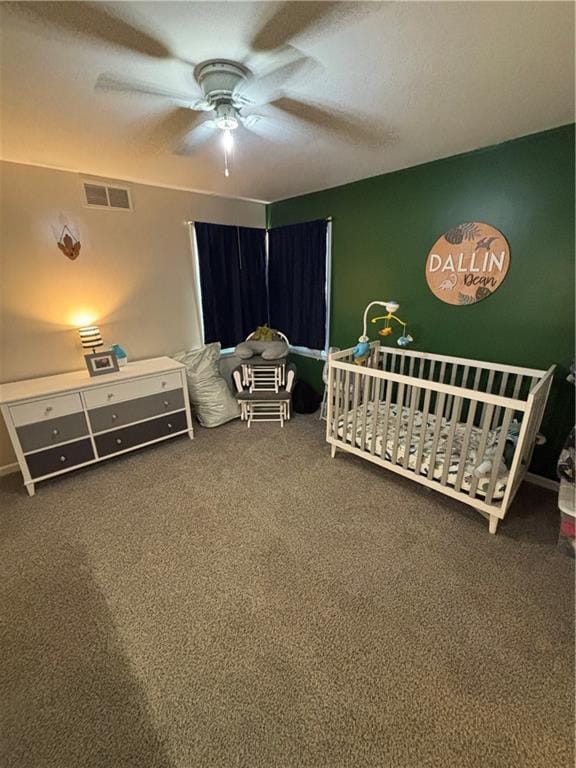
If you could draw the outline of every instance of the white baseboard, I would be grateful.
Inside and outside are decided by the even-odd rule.
[[[19,466],[17,462],[1,466],[0,467],[0,477],[13,473],[19,470]]]
[[[557,493],[559,492],[559,481],[548,478],[529,472],[527,472],[525,476],[525,480],[530,483],[547,489],[553,491]]]

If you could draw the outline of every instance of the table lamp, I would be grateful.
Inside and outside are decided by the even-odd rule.
[[[96,326],[85,326],[78,329],[83,349],[91,349],[93,354],[96,349],[103,346],[103,342],[99,328]]]

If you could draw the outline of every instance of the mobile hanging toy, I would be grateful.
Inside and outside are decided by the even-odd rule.
[[[371,319],[372,324],[384,319],[384,326],[378,331],[379,335],[386,337],[392,334],[394,329],[391,321],[394,321],[402,327],[402,334],[397,341],[398,346],[405,348],[413,341],[413,337],[407,333],[407,324],[394,314],[399,310],[399,304],[395,301],[391,300],[389,301],[372,301],[365,307],[363,318],[363,333],[358,339],[358,343],[354,348],[352,355],[355,364],[362,365],[366,363],[369,355],[369,339],[367,335],[367,318],[369,310],[375,305],[384,306],[387,312],[386,315],[377,317]]]

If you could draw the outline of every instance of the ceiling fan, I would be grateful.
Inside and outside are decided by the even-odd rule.
[[[253,107],[271,107],[292,121],[300,121],[362,143],[380,144],[387,138],[378,127],[355,116],[293,98],[285,90],[286,84],[297,74],[318,72],[319,64],[301,53],[292,44],[296,38],[307,36],[359,13],[371,12],[378,3],[322,2],[274,2],[272,13],[252,38],[249,48],[252,53],[272,58],[275,65],[260,75],[245,63],[221,58],[204,61],[196,65],[174,54],[165,43],[116,14],[114,5],[88,2],[29,2],[8,4],[35,20],[57,26],[60,30],[159,59],[173,59],[193,68],[194,91],[180,92],[161,86],[101,73],[94,87],[100,91],[115,91],[161,97],[177,103],[176,120],[168,121],[170,130],[179,142],[177,154],[190,154],[214,135],[221,133],[224,150],[224,173],[228,176],[235,131],[239,128],[250,130],[261,120],[268,122],[271,116],[250,112]]]
[[[191,94],[181,94],[104,74],[98,77],[96,84],[97,90],[114,90],[145,93],[152,95],[163,96],[178,102],[198,113],[210,113],[211,117],[201,120],[194,126],[190,125],[184,146],[179,149],[183,155],[195,150],[198,146],[216,133],[221,132],[224,151],[224,175],[229,176],[229,163],[234,141],[232,133],[241,125],[249,128],[261,119],[261,115],[251,114],[242,114],[241,109],[254,104],[253,100],[240,91],[252,77],[251,71],[244,64],[224,59],[215,59],[202,62],[194,67],[194,78],[201,93],[201,98],[196,98]]]

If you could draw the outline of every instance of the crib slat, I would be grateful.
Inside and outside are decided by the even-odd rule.
[[[451,419],[452,408],[453,402],[453,396],[449,394],[447,398],[446,415],[447,420]],[[454,386],[456,379],[458,364],[451,364],[451,369],[452,367],[449,383],[452,386]]]
[[[382,366],[381,366],[384,371],[388,370],[388,366],[389,362],[388,357],[388,349],[385,347],[380,347],[381,355]]]
[[[333,437],[338,438],[338,430],[341,411],[341,385],[343,370],[338,368],[333,370],[336,376],[336,382],[335,397],[334,410],[333,429],[332,431]]]
[[[419,360],[419,369],[418,376],[420,379],[424,378],[424,375],[425,361],[424,357],[420,357]]]
[[[411,389],[412,389],[407,429],[405,439],[403,465],[405,469],[409,469],[409,462],[411,443],[415,413],[416,408],[417,394],[418,390],[416,386],[412,386]]]
[[[472,389],[476,391],[478,391],[483,368],[479,367],[477,367],[476,366],[474,379]]]
[[[380,403],[384,393],[386,381],[381,379],[376,379],[376,386],[372,400],[373,406],[373,411],[371,423],[372,426],[371,431],[372,438],[371,439],[370,454],[375,455],[377,436],[377,424],[380,408]]]
[[[486,392],[490,394],[493,394],[492,390],[494,381],[495,372],[492,368],[489,372],[487,381]]]
[[[386,380],[384,413],[382,431],[381,459],[386,459],[387,443],[388,425],[390,409],[390,404],[394,383],[390,380]]]
[[[405,386],[404,383],[399,383],[396,401],[396,428],[394,434],[392,450],[392,462],[396,465],[399,445],[399,435],[403,419],[403,406],[402,406],[404,395]]]
[[[463,371],[461,384],[462,388],[467,388],[468,383],[468,379],[470,368],[467,364],[463,367]]]
[[[449,469],[451,464],[452,450],[462,404],[462,398],[457,396],[454,399],[454,406],[451,415],[451,420],[450,427],[446,444],[444,463],[441,480],[442,486],[447,484]]]
[[[477,466],[481,463],[486,450],[490,429],[489,427],[491,422],[494,408],[494,405],[489,404],[488,407],[483,409],[481,427],[481,434],[477,456]],[[473,474],[469,494],[473,499],[476,495],[479,478]]]
[[[446,365],[447,365],[445,361],[442,361],[440,367],[439,379],[437,380],[441,383],[445,383],[444,378],[445,380]]]
[[[414,470],[417,474],[421,474],[421,468],[424,445],[425,444],[428,426],[428,420],[431,396],[431,390],[427,389],[425,392],[422,413],[422,427],[419,440]]]
[[[356,435],[359,400],[360,380],[361,375],[359,371],[355,371],[352,375],[353,376],[352,395],[352,422],[351,443],[353,446],[357,446],[356,439],[357,439]]]
[[[430,480],[434,480],[434,475],[436,455],[437,451],[442,423],[442,418],[444,409],[444,405],[446,397],[445,393],[440,393],[437,397],[435,412],[435,424],[433,434],[433,439],[430,457],[428,476]]]
[[[490,475],[490,479],[485,498],[486,503],[491,504],[498,478],[498,471],[504,452],[507,437],[513,413],[512,409],[506,407],[504,414],[500,436],[497,448],[493,458],[493,463]]]
[[[410,356],[409,360],[409,364],[408,375],[412,378],[414,378],[414,374],[415,358]],[[405,402],[406,408],[408,405],[411,402],[413,386],[409,385],[407,386]]]
[[[460,460],[460,464],[458,470],[455,485],[455,490],[460,491],[461,489],[468,453],[469,445],[475,417],[478,401],[474,400],[469,403],[469,407],[465,430],[462,444],[462,448]]]
[[[509,372],[503,372],[502,377],[498,393],[502,397],[505,393],[508,382],[509,376]],[[498,425],[498,421],[500,416],[501,410],[501,406],[496,406],[495,411],[492,423],[492,429],[495,429]]]
[[[366,450],[367,432],[366,425],[367,427],[368,404],[370,399],[369,395],[372,382],[375,378],[366,374],[364,376],[363,399],[361,434],[361,439],[360,446],[361,450]]]
[[[344,379],[343,404],[343,437],[345,442],[348,443],[348,419],[350,403],[350,372],[346,369]]]

